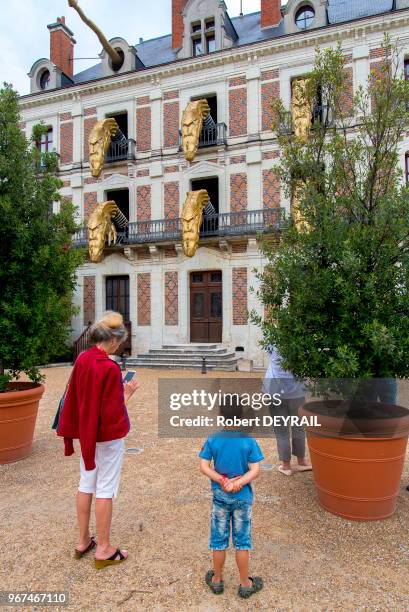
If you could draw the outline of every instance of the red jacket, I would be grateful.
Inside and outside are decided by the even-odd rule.
[[[66,456],[74,454],[73,439],[79,439],[86,470],[92,470],[96,467],[95,462],[95,456],[96,442],[110,441],[125,437],[129,431],[130,427],[129,419],[124,400],[122,376],[119,365],[110,358],[106,352],[94,346],[83,353],[78,357],[74,366],[57,429],[57,435],[64,438]]]

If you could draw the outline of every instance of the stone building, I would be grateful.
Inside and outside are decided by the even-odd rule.
[[[168,0],[172,16],[172,33],[153,40],[126,41],[120,36],[109,41],[122,57],[122,66],[114,66],[104,50],[97,65],[81,72],[75,71],[74,36],[62,17],[50,26],[50,59],[37,60],[30,71],[31,93],[21,98],[23,128],[29,136],[34,124],[43,121],[49,128],[41,147],[56,150],[60,156],[59,174],[64,183],[62,195],[73,200],[82,221],[87,219],[99,201],[114,200],[130,222],[115,246],[106,247],[101,263],[87,262],[79,271],[79,284],[74,298],[81,311],[72,323],[74,340],[83,333],[88,323],[109,307],[122,311],[132,330],[132,355],[173,344],[219,343],[229,353],[253,359],[256,366],[265,366],[266,358],[259,346],[259,330],[248,320],[248,310],[262,311],[252,288],[257,286],[255,270],[264,267],[259,245],[261,231],[268,235],[277,233],[283,209],[289,212],[289,204],[281,192],[274,169],[278,156],[277,140],[271,129],[271,99],[280,95],[290,110],[293,81],[312,69],[315,46],[331,46],[341,39],[350,78],[350,95],[367,80],[370,71],[381,59],[381,44],[385,31],[400,43],[402,66],[409,74],[409,0],[289,0],[282,8],[279,0],[261,0],[260,12],[230,18],[223,0]],[[194,257],[186,257],[181,246],[180,215],[187,191],[204,188],[208,191],[215,213],[203,221],[198,249]],[[216,128],[202,132],[195,161],[187,163],[180,146],[181,114],[191,100],[202,98],[208,101]],[[109,150],[101,176],[95,178],[90,174],[88,137],[96,121],[114,116],[127,142]],[[402,164],[409,168],[405,154],[408,143],[402,143]],[[78,235],[77,244],[85,242],[84,235]]]

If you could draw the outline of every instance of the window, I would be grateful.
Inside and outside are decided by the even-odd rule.
[[[409,153],[407,153],[405,157],[405,170],[406,184],[409,185]]]
[[[215,38],[214,34],[212,35],[207,35],[206,38],[206,52],[209,53],[214,52],[216,49],[216,45]]]
[[[313,23],[315,19],[315,12],[313,8],[309,6],[304,6],[297,11],[295,18],[295,23],[299,29],[304,30],[310,27]]]
[[[53,138],[53,131],[52,127],[48,127],[46,132],[42,134],[41,139],[38,143],[37,141],[37,147],[41,153],[48,153],[52,152]]]
[[[192,24],[192,31],[193,33],[197,33],[201,32],[201,21]]]
[[[193,47],[193,56],[195,57],[203,55],[202,42],[201,38],[196,38],[198,39],[193,39],[192,43]]]
[[[206,20],[205,25],[206,30],[214,29],[215,27],[215,20],[214,18],[210,18]]]
[[[404,75],[406,80],[409,80],[409,58],[406,58],[404,62]]]
[[[43,91],[44,90],[48,88],[50,84],[51,76],[49,70],[47,70],[47,69],[43,71],[40,77],[40,87]]]

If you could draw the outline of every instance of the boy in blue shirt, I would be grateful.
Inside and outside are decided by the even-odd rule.
[[[264,458],[260,448],[255,440],[237,429],[227,428],[207,438],[200,453],[200,471],[211,480],[213,499],[209,548],[213,551],[213,570],[209,570],[204,579],[214,594],[221,594],[224,590],[222,573],[230,538],[230,526],[231,524],[233,544],[236,550],[236,561],[240,575],[239,597],[247,598],[262,588],[263,584],[261,577],[249,577],[249,551],[252,547],[251,524],[253,493],[251,482],[260,474],[260,463]],[[242,418],[242,405],[225,404],[220,407],[220,414],[226,418]]]

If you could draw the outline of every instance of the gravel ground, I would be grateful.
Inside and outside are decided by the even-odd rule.
[[[311,611],[392,611],[409,610],[409,495],[403,489],[409,478],[409,464],[407,460],[396,514],[390,520],[374,523],[358,523],[343,520],[321,510],[316,501],[311,473],[298,474],[291,478],[284,477],[275,470],[264,471],[257,483],[254,513],[254,551],[252,555],[252,573],[264,577],[265,589],[247,602],[237,599],[238,580],[232,553],[228,558],[225,574],[226,590],[222,596],[212,596],[203,582],[203,575],[210,566],[207,547],[210,499],[208,482],[199,474],[196,454],[201,445],[200,439],[178,440],[158,439],[156,431],[157,377],[195,377],[194,372],[139,370],[142,387],[130,402],[129,410],[133,426],[126,446],[141,448],[143,453],[125,455],[120,496],[115,503],[112,542],[130,550],[130,558],[124,565],[96,572],[91,557],[78,561],[72,559],[76,535],[74,513],[75,494],[78,481],[78,455],[64,459],[62,443],[50,429],[50,424],[69,373],[69,367],[43,370],[47,377],[46,391],[40,406],[32,455],[24,461],[0,467],[0,590],[69,591],[70,603],[64,610],[196,611],[201,612],[248,610]],[[264,439],[260,441],[267,462],[278,465],[274,440]]]

